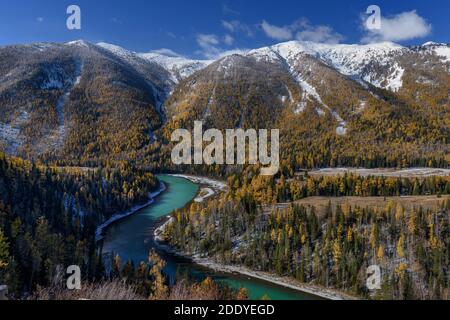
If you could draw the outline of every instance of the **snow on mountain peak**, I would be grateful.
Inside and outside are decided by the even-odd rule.
[[[355,78],[362,79],[376,86],[394,91],[400,90],[402,83],[401,79],[403,75],[404,71],[395,60],[394,54],[401,53],[406,48],[391,42],[386,42],[362,45],[334,44],[325,44],[303,41],[290,41],[272,46],[249,51],[247,55],[257,59],[275,63],[284,60],[289,66],[297,59],[300,54],[307,54],[316,58],[345,75]],[[377,74],[373,74],[368,71],[370,65],[375,63],[388,69],[389,73],[381,80]]]
[[[136,57],[136,53],[132,51],[128,50],[116,45],[102,42],[98,43],[97,42],[97,46],[109,51],[117,56],[118,56],[127,60],[132,60]]]
[[[447,46],[447,44],[443,43],[439,43],[431,41],[427,42],[422,45],[422,47],[435,46]]]
[[[214,61],[208,60],[194,60],[183,57],[184,56],[168,55],[162,54],[158,52],[151,52],[149,53],[142,53],[136,54],[140,57],[148,61],[153,62],[159,65],[168,71],[169,71],[172,76],[175,83],[191,75],[195,72],[199,70],[204,68]]]
[[[90,44],[86,41],[82,40],[76,40],[74,41],[66,42],[66,45],[70,45],[84,47],[88,47],[89,45]]]
[[[119,46],[106,43],[98,43],[97,45],[109,51],[118,56],[127,60],[141,59],[158,65],[170,73],[172,82],[176,83],[208,65],[214,61],[207,60],[193,60],[177,55],[174,53],[165,54],[155,51],[147,53],[139,53],[127,50]]]
[[[304,41],[290,41],[241,53],[241,55],[254,58],[259,61],[265,61],[271,63],[282,63],[292,67],[301,55],[309,55],[349,77],[362,83],[364,81],[377,87],[397,92],[403,85],[402,78],[405,71],[398,61],[398,56],[412,50],[391,42],[384,42],[369,44],[327,44]],[[140,59],[157,64],[170,73],[172,82],[176,83],[211,64],[214,60],[196,60],[187,58],[168,50],[159,50],[146,53],[139,53],[127,50],[115,45],[104,43],[98,43],[97,45],[128,61],[133,61]],[[426,42],[421,48],[427,52],[440,56],[443,62],[450,62],[450,49],[449,45],[432,42]],[[67,43],[67,44],[88,46],[86,42],[80,40]]]
[[[449,63],[450,61],[450,45],[444,43],[428,42],[424,44],[418,49],[425,49],[426,52],[433,54],[437,56],[441,59],[441,61],[445,63]]]

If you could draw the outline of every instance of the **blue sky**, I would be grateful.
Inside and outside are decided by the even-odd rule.
[[[35,42],[40,41],[63,42],[80,39],[96,42],[102,41],[117,44],[134,51],[145,52],[162,48],[170,49],[182,55],[193,57],[214,57],[227,50],[255,48],[294,39],[336,43],[356,43],[389,40],[407,45],[422,43],[429,40],[450,43],[450,24],[447,19],[450,8],[450,2],[446,0],[410,0],[406,1],[382,0],[363,1],[347,0],[343,1],[329,0],[302,1],[298,0],[226,0],[222,1],[210,0],[88,0],[38,0],[24,0],[8,1],[2,0],[0,4],[0,45]],[[363,20],[367,6],[375,4],[381,8],[383,20],[382,30],[376,33],[365,30]],[[66,9],[71,3],[81,7],[82,29],[69,31],[66,27]]]

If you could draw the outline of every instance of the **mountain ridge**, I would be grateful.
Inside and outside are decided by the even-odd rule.
[[[64,43],[40,43],[0,47],[0,147],[9,153],[31,158],[51,159],[75,164],[104,162],[108,159],[133,161],[147,157],[159,162],[158,154],[169,144],[170,130],[183,126],[190,129],[193,120],[205,120],[205,127],[225,128],[284,128],[290,152],[297,154],[316,152],[315,161],[308,160],[306,166],[348,164],[339,158],[351,159],[362,158],[358,162],[381,157],[397,159],[379,161],[397,163],[407,151],[411,163],[425,164],[423,160],[441,163],[448,153],[449,124],[450,63],[446,55],[450,45],[430,43],[414,47],[404,47],[390,42],[367,45],[333,45],[292,41],[229,55],[213,60],[193,60],[173,54],[165,55],[160,52],[139,53],[106,43],[94,44],[81,40]],[[392,155],[387,150],[400,144],[407,149]],[[366,150],[373,140],[376,150]],[[329,150],[324,150],[321,144],[329,145]]]

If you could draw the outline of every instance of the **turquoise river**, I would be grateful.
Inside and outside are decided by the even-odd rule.
[[[155,199],[154,203],[130,216],[114,223],[106,230],[103,242],[103,254],[110,256],[118,254],[122,261],[132,260],[136,264],[142,261],[147,261],[149,249],[156,248],[158,252],[168,263],[164,270],[170,281],[174,281],[177,271],[187,272],[192,277],[200,280],[208,276],[218,281],[222,281],[233,288],[247,288],[250,299],[258,299],[267,294],[272,300],[309,300],[318,298],[314,296],[268,282],[235,274],[229,274],[219,273],[195,264],[190,259],[182,258],[157,249],[153,236],[156,223],[164,216],[168,215],[175,210],[183,207],[191,201],[197,194],[199,186],[186,179],[167,175],[159,175],[158,178],[165,183],[167,189]]]

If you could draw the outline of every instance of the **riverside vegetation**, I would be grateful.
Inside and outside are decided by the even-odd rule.
[[[231,185],[238,186],[240,180],[244,186],[232,189],[227,197],[204,204],[194,204],[188,209],[176,213],[172,222],[165,230],[165,240],[185,254],[199,256],[222,264],[244,266],[252,270],[269,272],[279,276],[292,277],[301,283],[312,284],[335,289],[360,297],[375,299],[449,299],[450,273],[450,198],[438,196],[438,205],[433,208],[425,208],[421,205],[411,208],[403,207],[400,203],[384,198],[402,193],[426,194],[430,191],[448,193],[449,178],[432,178],[419,182],[395,179],[394,185],[373,183],[387,180],[371,177],[365,178],[350,176],[315,180],[310,178],[298,192],[300,198],[312,195],[362,195],[355,186],[359,184],[373,186],[370,193],[380,196],[378,203],[385,203],[384,207],[374,206],[353,206],[349,203],[333,206],[330,201],[325,209],[319,210],[314,204],[307,206],[292,204],[282,208],[270,205],[278,200],[292,199],[288,183],[281,183],[282,188],[273,180],[264,188],[256,190],[245,184],[245,180],[230,179]],[[378,264],[383,270],[382,289],[374,293],[366,289],[367,266]]]

